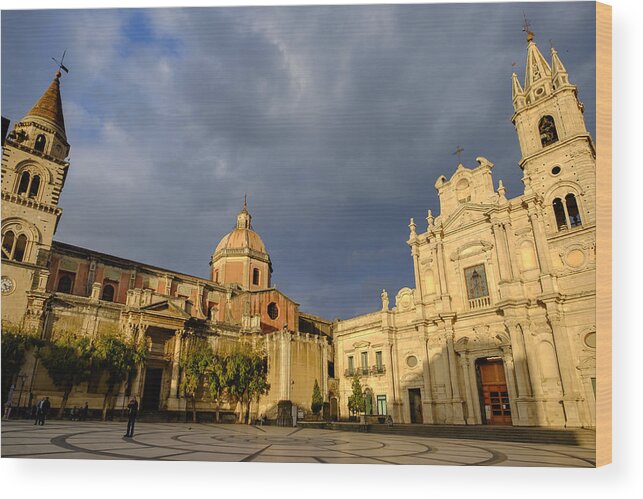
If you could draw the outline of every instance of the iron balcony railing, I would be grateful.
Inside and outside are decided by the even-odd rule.
[[[386,373],[386,369],[384,365],[376,365],[369,367],[351,368],[345,369],[345,377],[353,377],[357,374],[359,376],[368,376],[381,375]]]

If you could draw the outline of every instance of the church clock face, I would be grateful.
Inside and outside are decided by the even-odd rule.
[[[11,293],[15,290],[15,282],[10,278],[2,275],[0,283],[0,288],[2,295],[7,295]]]

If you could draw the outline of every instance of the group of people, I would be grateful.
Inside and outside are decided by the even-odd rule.
[[[47,416],[51,407],[51,404],[48,397],[45,397],[39,401],[36,405],[36,409],[35,420],[34,425],[44,425]]]

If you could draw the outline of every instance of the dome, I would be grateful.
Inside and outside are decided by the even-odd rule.
[[[235,228],[221,239],[215,250],[215,254],[223,250],[242,250],[247,249],[265,254],[267,253],[266,248],[259,234],[249,228]]]
[[[267,250],[260,236],[252,229],[251,222],[251,216],[247,210],[247,206],[245,202],[243,208],[237,216],[237,221],[236,226],[233,230],[223,237],[217,246],[214,253],[216,255],[223,251],[227,252],[228,250],[236,253],[247,249],[254,252],[267,256]]]

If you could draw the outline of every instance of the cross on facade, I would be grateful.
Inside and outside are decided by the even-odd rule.
[[[61,69],[67,73],[69,73],[69,69],[64,65],[64,58],[66,53],[66,49],[65,49],[60,60],[60,61],[52,57],[52,61],[53,60],[57,63],[59,70]]]
[[[523,12],[524,19],[523,26],[523,31],[529,34],[530,32],[531,34],[531,26],[528,20],[524,11]]]
[[[458,145],[454,153],[452,153],[458,157],[458,162],[461,163],[461,153],[465,150],[459,146]]]

